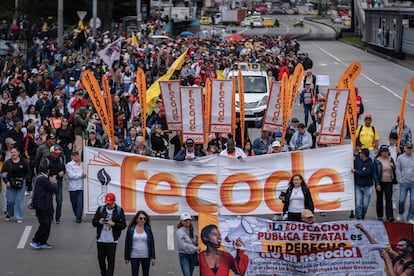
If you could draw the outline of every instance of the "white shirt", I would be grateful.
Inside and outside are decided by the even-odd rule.
[[[148,240],[147,234],[145,231],[142,233],[138,233],[134,230],[133,238],[131,256],[131,258],[149,258],[148,245],[147,239]]]
[[[290,198],[288,212],[295,213],[300,213],[305,209],[304,202],[305,200],[303,192],[301,187],[297,187],[299,188],[293,188],[292,191]]]
[[[68,191],[72,191],[83,190],[84,188],[84,179],[82,176],[84,172],[84,169],[83,162],[80,162],[79,164],[72,160],[66,164],[66,173],[67,179]]]

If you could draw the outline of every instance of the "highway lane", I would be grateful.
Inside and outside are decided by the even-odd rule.
[[[91,215],[87,216],[82,224],[76,224],[71,211],[68,194],[65,190],[62,221],[59,225],[53,225],[49,242],[55,245],[55,249],[36,251],[27,245],[37,228],[37,221],[32,210],[25,209],[25,219],[23,224],[0,220],[0,275],[26,275],[30,276],[51,275],[68,276],[77,275],[82,276],[99,274],[96,252],[95,238],[95,230],[91,225]],[[410,78],[414,76],[414,72],[381,58],[336,41],[301,41],[301,52],[309,52],[314,62],[314,73],[330,76],[331,86],[335,85],[339,77],[350,63],[356,60],[360,61],[362,65],[362,74],[355,82],[360,89],[367,112],[373,114],[373,123],[379,131],[381,141],[385,142],[389,129],[393,125],[401,102],[400,97],[404,85],[409,83]],[[171,236],[167,236],[167,226],[174,227],[178,221],[178,217],[155,217],[152,223],[155,234],[157,261],[155,266],[151,270],[151,275],[181,275],[177,254],[174,250],[168,250],[168,245],[171,241]],[[128,275],[131,268],[123,263],[123,242],[125,237],[123,232],[118,246],[116,264],[116,275]],[[317,221],[326,221],[348,218],[348,212],[329,213],[325,217],[317,216]],[[368,219],[376,219],[373,195],[368,213]],[[303,120],[302,108],[296,107],[293,114]],[[414,111],[411,105],[407,107],[407,118],[414,118]],[[259,131],[251,128],[250,132],[252,139],[258,136]],[[411,92],[408,96],[410,104],[414,103],[413,96]],[[414,128],[412,119],[407,122],[410,127]],[[28,232],[27,240],[23,234]],[[328,87],[322,87],[324,93]]]

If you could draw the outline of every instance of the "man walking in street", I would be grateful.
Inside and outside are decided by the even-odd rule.
[[[72,207],[77,223],[82,223],[83,201],[84,179],[86,175],[84,171],[84,165],[80,158],[78,150],[71,153],[71,158],[72,160],[68,163],[66,165],[67,183]]]
[[[369,151],[367,148],[363,148],[359,155],[360,158],[355,159],[354,164],[354,168],[350,172],[354,173],[355,182],[356,204],[356,219],[364,219],[369,205],[373,190],[374,178],[374,165],[372,160],[369,156]]]
[[[47,243],[50,233],[51,228],[51,224],[53,217],[53,200],[52,196],[57,190],[57,181],[50,181],[48,174],[49,173],[49,169],[46,163],[42,163],[39,167],[39,174],[35,178],[33,182],[34,191],[33,194],[33,206],[36,212],[36,215],[38,219],[39,225],[38,229],[30,245],[31,246],[36,249],[49,249],[54,247],[52,245]]]
[[[115,261],[116,247],[122,230],[126,228],[126,223],[124,211],[122,208],[115,203],[116,199],[115,195],[112,193],[107,193],[105,197],[105,205],[99,206],[95,214],[92,222],[93,226],[97,228],[97,246],[99,266],[102,276],[113,276],[114,274]]]
[[[401,155],[397,157],[396,172],[397,180],[400,186],[399,208],[397,217],[396,218],[397,221],[401,221],[403,215],[405,210],[405,206],[406,198],[409,191],[410,195],[410,203],[407,218],[408,223],[414,224],[414,166],[413,145],[414,144],[410,143],[405,146],[405,152]]]

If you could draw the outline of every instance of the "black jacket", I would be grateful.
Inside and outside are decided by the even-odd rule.
[[[302,185],[302,191],[304,195],[304,201],[305,209],[308,209],[312,211],[313,214],[314,210],[314,206],[313,202],[309,188],[305,185]],[[285,194],[284,204],[283,211],[285,213],[289,212],[288,211],[290,200],[291,194],[292,196],[293,185],[289,186]]]
[[[36,176],[33,184],[35,188],[34,187],[33,200],[33,206],[36,210],[49,212],[53,214],[54,209],[53,208],[53,199],[52,195],[57,191],[57,185],[50,182],[48,176],[45,174],[41,173]]]
[[[355,185],[363,187],[370,186],[374,185],[374,164],[371,158],[368,157],[364,162],[361,158],[356,158],[354,162],[354,170],[355,168],[354,175]]]
[[[124,211],[120,206],[116,205],[115,206],[112,216],[112,220],[115,224],[112,228],[113,238],[114,236],[114,242],[118,240],[121,234],[121,231],[127,227],[126,223]],[[106,212],[106,208],[104,208],[98,207],[92,221],[92,225],[97,228],[97,237],[96,235],[97,240],[98,240],[101,234],[102,228],[103,230],[103,225],[98,222],[102,218],[106,218],[107,214]],[[119,216],[118,214],[117,208],[120,208]]]
[[[125,260],[129,260],[131,259],[131,255],[133,242],[133,237],[136,226],[134,225],[127,230],[125,242],[124,258]],[[154,237],[150,226],[144,225],[144,231],[146,232],[147,236],[147,241],[149,258],[151,259],[155,259],[155,248]]]

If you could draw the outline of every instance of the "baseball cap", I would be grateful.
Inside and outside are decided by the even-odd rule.
[[[305,209],[301,212],[301,216],[307,218],[313,218],[314,216],[314,215],[311,210],[307,209]]]
[[[365,119],[366,120],[367,119],[371,119],[372,121],[372,115],[370,114],[366,114]]]
[[[389,151],[389,147],[386,145],[381,145],[380,147],[380,151]]]
[[[274,147],[280,147],[281,145],[282,144],[278,141],[274,141],[271,146]]]
[[[54,139],[57,137],[53,134],[49,134],[48,136],[47,134],[46,140],[50,139]]]
[[[60,154],[61,152],[61,150],[59,146],[55,145],[53,146],[51,146],[50,149],[50,153]]]
[[[296,123],[300,121],[295,117],[291,119],[291,123],[292,122]]]
[[[5,139],[5,143],[8,144],[15,144],[16,142],[13,138],[9,137]]]
[[[105,203],[108,204],[113,204],[116,200],[116,198],[114,194],[112,193],[107,193],[105,197]]]
[[[181,213],[180,220],[182,221],[190,219],[191,221],[192,218],[190,214],[188,213],[183,213],[182,215]]]
[[[75,78],[74,77],[70,77],[69,80],[71,81],[75,81]]]
[[[194,144],[194,140],[190,138],[191,139],[187,139],[186,142],[187,146],[189,144],[193,145]]]
[[[413,144],[411,143],[407,143],[405,147],[409,148],[413,148]]]
[[[282,137],[283,136],[282,131],[277,131],[274,133],[275,137]]]

